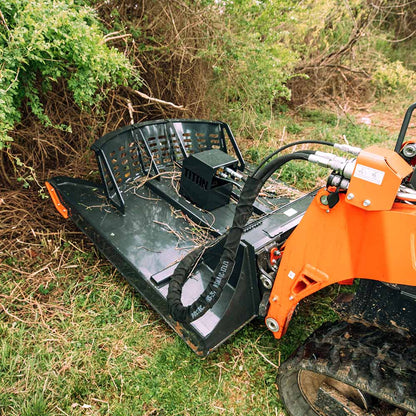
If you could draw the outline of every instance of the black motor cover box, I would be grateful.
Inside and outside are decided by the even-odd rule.
[[[218,172],[227,167],[235,170],[238,162],[235,158],[224,152],[219,149],[212,149],[191,155],[183,161],[182,171],[180,185],[180,194],[201,208],[207,210],[213,210],[228,203],[232,192],[232,183],[222,178],[218,177]]]

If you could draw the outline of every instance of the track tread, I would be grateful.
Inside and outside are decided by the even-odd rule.
[[[316,416],[315,411],[310,408],[299,389],[297,381],[298,371],[304,369],[327,375],[404,409],[416,414],[416,338],[407,338],[397,333],[388,333],[374,327],[366,326],[360,323],[350,323],[342,321],[335,323],[326,323],[313,334],[308,339],[289,359],[282,364],[279,370],[278,382],[280,394],[290,415],[297,416],[301,415]],[[297,396],[301,396],[301,404]]]

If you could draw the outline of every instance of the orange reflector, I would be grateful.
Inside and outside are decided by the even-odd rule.
[[[50,183],[46,182],[45,183],[45,184],[52,200],[58,212],[66,219],[68,218],[68,211],[65,207],[61,202],[58,195],[55,190]]]

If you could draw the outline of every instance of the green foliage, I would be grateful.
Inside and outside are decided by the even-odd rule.
[[[266,1],[240,0],[231,2],[214,2],[214,11],[222,20],[218,23],[222,29],[216,35],[209,47],[204,51],[200,55],[209,61],[213,71],[213,79],[211,83],[211,95],[215,114],[222,113],[224,118],[237,130],[245,130],[253,133],[257,130],[256,119],[267,119],[270,115],[272,108],[278,99],[290,100],[290,91],[286,84],[293,74],[293,67],[297,60],[297,56],[291,48],[282,42],[286,32],[280,28],[281,23],[286,19],[285,11],[295,2],[289,0],[281,1]]]
[[[353,0],[346,2],[335,0],[307,0],[302,2],[289,0],[240,0],[230,1],[206,0],[199,2],[200,7],[212,8],[214,16],[220,16],[216,23],[212,16],[212,24],[216,29],[210,36],[209,46],[199,52],[199,56],[207,60],[213,70],[209,94],[214,116],[228,121],[237,134],[248,138],[267,137],[263,132],[268,123],[280,110],[280,103],[291,98],[291,86],[295,85],[294,78],[301,78],[296,84],[303,84],[300,95],[314,95],[317,99],[334,95],[341,91],[347,95],[356,93],[361,99],[365,90],[374,91],[374,85],[379,90],[397,91],[403,88],[410,89],[414,82],[414,74],[399,63],[387,64],[388,60],[376,47],[380,32],[379,19],[382,19],[388,3],[383,0],[379,0],[380,8],[363,0]],[[298,130],[297,125],[288,126],[288,131]],[[297,96],[296,100],[301,102],[305,98]],[[360,85],[355,92],[354,85]]]
[[[298,5],[293,11],[291,16],[296,24],[296,31],[303,36],[304,42],[301,42],[304,48],[312,47],[316,50],[310,50],[309,55],[315,54],[317,50],[330,54],[338,51],[339,45],[346,45],[352,38],[355,31],[360,31],[367,23],[371,23],[372,15],[378,11],[374,6],[363,0],[351,0],[347,2],[336,0],[308,0]]]
[[[328,174],[327,169],[316,166],[309,163],[295,162],[290,162],[282,168],[279,174],[279,179],[296,187],[303,190],[311,190],[315,188],[317,184],[319,178],[325,178]]]
[[[408,69],[399,61],[394,62],[379,63],[373,75],[373,80],[378,92],[383,94],[404,91],[410,91],[416,86],[416,72]]]
[[[59,78],[65,78],[68,88],[77,104],[84,108],[90,107],[99,102],[105,92],[99,88],[110,88],[119,84],[125,84],[133,72],[132,67],[126,58],[116,50],[107,46],[95,13],[91,8],[76,3],[72,0],[0,0],[0,150],[10,138],[7,134],[21,118],[21,106],[23,99],[27,100],[31,110],[45,125],[53,125],[44,111],[41,96],[51,90]]]
[[[304,119],[306,123],[308,123],[312,126],[316,126],[316,127],[324,125],[333,127],[338,125],[340,121],[336,114],[320,109],[314,109],[305,109],[300,113]]]

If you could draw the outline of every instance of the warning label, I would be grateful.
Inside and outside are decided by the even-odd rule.
[[[380,185],[382,184],[384,178],[385,172],[364,165],[358,164],[357,163],[353,176],[358,178],[375,184]]]

